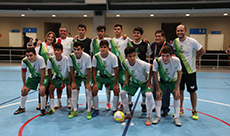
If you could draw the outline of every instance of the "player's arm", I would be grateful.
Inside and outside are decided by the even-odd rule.
[[[181,81],[182,75],[182,71],[180,70],[181,71],[177,71],[177,80],[175,88],[173,91],[174,94],[175,92],[175,96],[180,97],[180,95],[179,86]]]
[[[114,91],[119,91],[118,78],[118,67],[117,67],[113,68],[113,69],[115,73],[114,87]]]
[[[153,65],[151,64],[150,63],[149,75],[149,79],[148,79],[146,87],[150,87],[151,89],[152,91],[153,89],[153,85],[151,83],[152,73],[153,73],[152,69]]]
[[[160,99],[162,95],[162,90],[160,88],[158,78],[158,72],[156,71],[153,72],[154,78],[154,80],[156,88],[156,99]]]
[[[197,52],[196,57],[196,59],[200,58],[202,56],[206,53],[205,49],[203,47]]]
[[[70,66],[70,79],[72,82],[71,89],[78,89],[78,87],[75,80],[74,75],[74,67],[72,66]]]
[[[40,84],[40,86],[43,85],[45,77],[45,68],[41,68],[43,69],[40,69],[41,73]]]
[[[128,88],[128,84],[129,78],[130,78],[127,70],[126,71],[126,80],[123,85],[122,87],[126,84]]]
[[[23,87],[26,87],[26,69],[22,69],[21,75],[22,74]]]

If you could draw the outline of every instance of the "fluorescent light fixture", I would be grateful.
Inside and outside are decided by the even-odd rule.
[[[52,17],[56,17],[57,16],[53,14]]]
[[[229,14],[227,13],[222,14],[225,16],[226,16]]]
[[[191,15],[187,13],[186,16],[190,16]]]
[[[21,14],[22,17],[26,16],[24,15],[26,14]]]
[[[87,15],[82,15],[85,17],[87,17]]]
[[[155,14],[150,14],[151,17],[155,16],[153,15]]]
[[[119,13],[118,15],[117,13],[116,17],[120,17]]]

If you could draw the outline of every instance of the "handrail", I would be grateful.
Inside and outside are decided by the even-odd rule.
[[[9,62],[10,61],[11,64],[12,62],[12,56],[24,56],[26,55],[22,55],[12,54],[12,51],[25,51],[25,49],[0,49],[0,51],[9,51],[9,54],[0,54],[0,56],[9,56],[10,58]],[[1,59],[1,61],[2,61],[2,60]]]

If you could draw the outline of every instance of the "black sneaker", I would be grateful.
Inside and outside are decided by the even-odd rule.
[[[119,108],[119,111],[123,111],[124,109],[123,104],[121,104]]]
[[[25,112],[25,108],[23,108],[19,107],[14,113],[14,115],[19,114]]]
[[[46,113],[45,109],[41,109],[40,114],[40,116],[42,116],[46,115]]]
[[[133,105],[133,103],[129,104],[130,113],[131,111],[131,109]]]
[[[156,112],[156,108],[154,106],[154,110],[153,108],[152,112]]]
[[[142,110],[142,112],[147,112],[146,105],[147,104],[141,104]]]
[[[163,117],[167,117],[168,116],[168,112],[166,112],[164,111],[162,115]]]

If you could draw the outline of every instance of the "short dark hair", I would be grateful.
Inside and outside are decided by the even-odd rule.
[[[105,45],[108,47],[109,47],[109,42],[106,40],[101,40],[100,42],[100,46]]]
[[[85,29],[86,31],[86,25],[83,24],[79,24],[77,28],[79,28],[80,27]]]
[[[164,46],[162,50],[162,53],[170,53],[168,54],[172,55],[172,51],[171,47],[167,46]]]
[[[32,52],[35,56],[36,52],[34,48],[27,48],[25,52],[27,53]]]
[[[101,31],[100,30],[104,29],[104,31],[106,31],[106,27],[103,25],[101,25],[97,27],[97,31]]]
[[[116,27],[120,27],[122,31],[122,25],[120,24],[116,24],[115,23],[114,28]]]
[[[134,27],[133,33],[135,31],[139,31],[141,34],[142,35],[144,31],[143,31],[142,27],[136,27],[135,29]]]
[[[161,36],[165,37],[163,36],[165,36],[165,32],[162,30],[158,30],[155,32],[155,36],[157,33],[161,33]]]
[[[60,43],[56,43],[53,45],[54,49],[61,49],[62,52],[63,50],[63,45]]]
[[[125,56],[127,56],[127,55],[135,52],[135,47],[134,47],[129,46],[125,48],[124,53],[125,51]]]
[[[68,28],[65,26],[61,26],[59,29],[60,32],[60,28],[65,28],[68,33]]]
[[[80,46],[82,50],[84,47],[84,43],[80,41],[78,41],[74,43],[73,47],[77,47],[76,48],[79,46]]]

